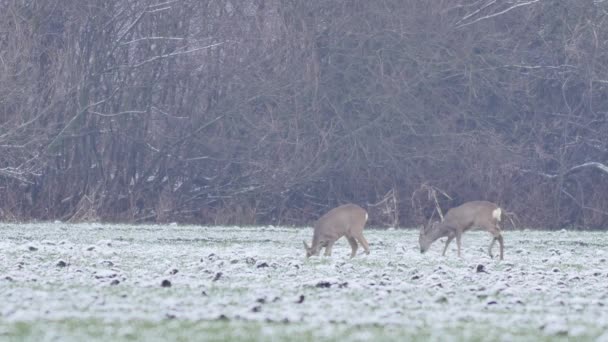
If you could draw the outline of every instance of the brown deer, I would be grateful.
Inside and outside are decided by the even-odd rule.
[[[500,251],[500,260],[503,260],[504,243],[500,228],[498,223],[501,221],[502,209],[495,204],[487,201],[471,201],[450,209],[447,213],[443,222],[436,221],[421,228],[419,239],[420,249],[421,253],[425,253],[429,248],[433,242],[442,237],[448,237],[442,255],[445,255],[448,246],[453,239],[456,238],[458,252],[458,256],[461,257],[461,238],[463,233],[473,228],[487,231],[494,236],[487,251],[492,259],[493,258],[492,249],[496,241],[499,241]]]
[[[362,246],[367,254],[369,254],[369,248],[368,243],[362,233],[368,217],[367,211],[355,204],[345,204],[331,210],[322,216],[315,224],[312,242],[310,248],[304,240],[304,244],[307,257],[319,255],[320,249],[325,248],[325,256],[330,256],[333,244],[342,236],[346,237],[352,249],[351,258],[355,257],[358,246],[358,241]]]

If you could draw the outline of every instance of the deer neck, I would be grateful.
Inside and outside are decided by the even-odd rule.
[[[313,237],[311,247],[311,251],[314,253],[312,254],[317,253],[320,248],[321,239],[320,238],[320,234],[318,233],[316,229],[315,230],[313,234]]]
[[[453,234],[453,230],[450,225],[449,225],[444,222],[442,222],[437,225],[437,229],[432,231],[432,232],[431,236],[433,241],[434,241],[442,237],[448,236],[452,234]]]

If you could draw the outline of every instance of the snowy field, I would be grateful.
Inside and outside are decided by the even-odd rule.
[[[302,240],[311,241],[312,229],[261,227],[256,228],[179,226],[111,225],[93,224],[73,225],[57,224],[0,225],[0,340],[70,341],[119,340],[308,341],[329,340],[375,341],[390,340],[471,341],[608,340],[608,234],[600,232],[505,231],[505,261],[491,260],[485,252],[490,240],[489,234],[480,232],[464,234],[462,259],[456,258],[454,242],[446,258],[441,256],[442,243],[437,241],[426,255],[419,254],[417,230],[365,230],[372,254],[349,259],[350,248],[343,238],[334,247],[332,257],[316,257],[306,260]]]

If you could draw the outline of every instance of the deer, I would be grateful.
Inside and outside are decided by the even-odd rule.
[[[484,201],[471,201],[450,209],[447,213],[443,222],[437,222],[429,223],[421,228],[419,238],[420,249],[421,253],[425,253],[430,247],[433,242],[442,237],[448,237],[442,255],[445,256],[447,248],[453,239],[456,238],[458,256],[461,257],[461,238],[463,233],[469,230],[474,229],[483,230],[489,232],[493,237],[488,249],[488,253],[491,258],[494,257],[492,251],[495,242],[498,241],[500,248],[500,260],[503,260],[504,255],[504,243],[503,238],[499,224],[502,216],[502,209],[492,202]]]
[[[306,250],[306,258],[319,255],[321,248],[325,248],[325,256],[331,256],[332,248],[335,242],[343,236],[345,236],[351,247],[351,253],[350,258],[355,257],[358,247],[359,242],[364,249],[366,254],[369,254],[369,246],[367,241],[363,235],[363,230],[368,218],[367,211],[359,206],[354,204],[345,204],[332,209],[321,217],[315,224],[311,247],[304,240],[304,246]]]

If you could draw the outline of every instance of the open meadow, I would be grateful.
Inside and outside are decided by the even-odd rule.
[[[312,228],[252,227],[220,227],[42,223],[38,224],[3,224],[0,229],[0,340],[59,341],[181,340],[246,341],[381,340],[470,341],[608,340],[608,234],[602,232],[505,230],[505,261],[492,260],[485,254],[491,235],[481,232],[466,233],[463,238],[463,258],[456,258],[456,246],[453,242],[446,257],[441,256],[442,240],[436,242],[426,254],[420,255],[417,230],[364,230],[372,253],[349,259],[350,247],[345,239],[338,240],[331,256],[306,259],[302,240],[311,241]]]

